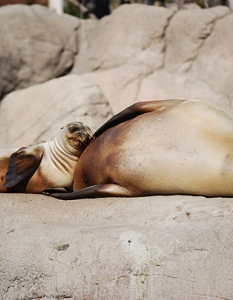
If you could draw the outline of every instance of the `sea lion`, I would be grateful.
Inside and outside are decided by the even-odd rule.
[[[233,196],[233,116],[205,102],[197,100],[162,100],[136,103],[114,116],[108,121],[94,134],[94,138],[82,154],[76,165],[74,174],[73,193],[51,193],[53,197],[66,200],[99,197],[113,197],[118,196],[122,197],[158,195],[184,194],[210,196]]]
[[[82,122],[72,122],[63,127],[57,136],[55,136],[53,140],[33,146],[20,148],[21,149],[15,151],[11,150],[0,150],[0,192],[5,192],[38,193],[50,188],[63,188],[67,190],[72,190],[73,175],[75,166],[78,159],[83,151],[89,143],[92,138],[93,134],[90,128]]]

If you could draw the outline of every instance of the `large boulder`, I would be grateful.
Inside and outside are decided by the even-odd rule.
[[[131,5],[123,5],[116,9],[111,15],[104,18],[99,21],[88,21],[82,24],[82,30],[80,30],[80,35],[85,35],[86,43],[80,43],[79,52],[73,70],[75,72],[84,72],[111,69],[121,66],[130,65],[145,65],[150,70],[161,68],[163,64],[165,43],[164,36],[169,20],[174,13],[173,11],[166,8],[135,4]]]
[[[215,25],[211,34],[205,42],[199,51],[199,54],[195,61],[194,60],[193,66],[190,72],[210,85],[214,90],[218,92],[227,95],[233,102],[233,87],[232,83],[233,79],[233,58],[231,49],[233,49],[233,37],[232,33],[230,29],[233,25],[233,13],[232,13],[220,19]]]
[[[202,48],[215,30],[215,25],[219,23],[223,17],[223,19],[227,18],[229,14],[233,16],[228,8],[223,6],[207,9],[200,9],[180,10],[171,18],[166,31],[166,45],[164,66],[167,71],[189,71],[197,59]],[[231,36],[231,32],[226,29],[226,38]],[[205,52],[206,58],[209,56],[209,52]],[[205,65],[207,63],[203,60],[201,64]]]
[[[166,8],[149,6],[138,4],[120,5],[111,15],[98,20],[82,20],[66,15],[58,16],[47,9],[37,5],[29,7],[20,5],[4,7],[0,9],[0,32],[2,37],[0,47],[0,92],[2,96],[12,90],[23,88],[56,77],[66,74],[72,67],[72,73],[81,74],[97,83],[112,106],[114,113],[137,101],[170,98],[198,98],[214,104],[232,113],[233,109],[232,69],[233,63],[231,52],[233,42],[230,25],[233,21],[233,13],[226,7],[221,6],[208,9],[189,9],[177,11]]]
[[[151,73],[147,73],[145,66],[123,66],[118,68],[97,72],[85,73],[84,77],[91,80],[100,86],[101,89],[108,100],[114,113],[116,113],[137,101],[141,101],[171,99],[199,99],[211,103],[228,112],[233,114],[233,99],[222,93],[219,93],[206,82],[188,73],[180,72],[170,72],[163,69]]]
[[[75,300],[106,299],[116,300],[123,299],[171,300],[233,299],[233,203],[233,199],[194,197],[188,196],[158,196],[138,198],[128,198],[90,199],[75,201],[60,201],[40,195],[22,195],[0,194],[0,238],[1,242],[0,253],[0,298],[4,300],[15,300],[38,299],[46,300],[65,299]]]
[[[84,41],[80,45],[78,55],[72,73],[85,73],[85,77],[95,81],[100,87],[110,103],[115,113],[135,102],[157,99],[178,98],[184,99],[197,98],[212,103],[233,114],[233,102],[232,75],[233,57],[231,53],[233,39],[230,25],[233,20],[233,13],[226,7],[221,6],[208,9],[190,9],[178,11],[157,7],[149,7],[144,5],[132,4],[121,6],[115,10],[113,14],[98,21],[87,21],[82,23],[80,33],[80,41]]]
[[[58,130],[67,123],[75,121],[80,121],[84,122],[94,131],[112,116],[111,108],[97,85],[92,82],[77,75],[68,75],[63,77],[49,81],[48,82],[11,93],[2,100],[0,107],[0,148],[9,148],[25,146],[32,144],[36,144],[50,140],[53,136],[57,134]]]
[[[70,71],[73,65],[75,55],[77,51],[77,33],[80,23],[78,19],[67,15],[59,16],[43,6],[37,5],[28,6],[26,5],[11,5],[0,7],[0,34],[1,38],[0,43],[0,98],[13,90],[20,89],[52,79],[63,75]]]

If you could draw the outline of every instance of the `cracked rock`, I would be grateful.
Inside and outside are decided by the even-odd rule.
[[[140,64],[145,65],[153,69],[157,69],[161,67],[163,63],[164,33],[168,20],[173,14],[172,10],[167,9],[160,7],[154,7],[138,4],[121,6],[112,13],[112,15],[106,17],[97,23],[88,23],[89,32],[87,34],[87,24],[84,28],[88,40],[85,44],[80,46],[79,52],[73,72],[86,72],[96,70],[104,70],[119,67],[126,64],[132,65],[136,65]],[[81,26],[80,32],[83,30]]]
[[[216,24],[212,33],[200,50],[197,58],[193,64],[191,71],[192,74],[197,77],[200,78],[212,87],[216,92],[225,94],[233,101],[233,87],[232,83],[233,79],[233,61],[232,57],[233,41],[233,37],[231,29],[233,25],[233,12],[220,19]]]
[[[165,69],[169,71],[187,71],[191,68],[193,63],[199,54],[201,48],[210,34],[212,33],[215,23],[220,19],[230,13],[229,8],[221,6],[209,9],[199,9],[181,10],[177,12],[171,20],[167,29],[166,34],[166,50]]]
[[[185,99],[200,99],[211,103],[228,112],[233,113],[233,87],[232,83],[233,69],[233,61],[232,56],[233,42],[231,29],[233,25],[233,13],[226,7],[220,6],[208,9],[188,9],[176,11],[168,9],[135,4],[121,6],[112,14],[98,22],[94,21],[83,22],[81,27],[82,37],[79,52],[72,72],[85,74],[85,78],[89,78],[98,84],[111,105],[114,114],[137,101],[143,101],[174,98]]]

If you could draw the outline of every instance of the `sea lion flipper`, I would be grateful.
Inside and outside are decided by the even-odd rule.
[[[20,183],[25,180],[26,180],[27,183],[28,181],[35,172],[37,169],[41,161],[43,154],[43,150],[40,146],[37,146],[33,147],[25,147],[21,148],[15,152],[10,156],[7,172],[6,172],[4,185],[6,188],[10,188],[14,187]]]
[[[52,194],[45,192],[43,192],[43,194],[51,196],[58,199],[65,200],[74,200],[88,198],[110,197],[128,197],[132,196],[132,192],[130,193],[127,189],[120,186],[116,184],[99,184],[101,185],[96,185],[85,188],[75,192],[65,193],[52,193]]]
[[[96,137],[108,129],[126,121],[130,119],[132,119],[142,114],[154,111],[160,111],[180,103],[184,101],[185,100],[154,100],[156,101],[137,102],[115,115],[111,118],[105,123],[94,133],[94,137]]]

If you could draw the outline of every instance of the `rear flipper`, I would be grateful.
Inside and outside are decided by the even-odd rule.
[[[100,184],[102,185],[97,185],[91,186],[75,192],[67,193],[51,193],[51,191],[44,191],[42,194],[51,196],[58,199],[65,200],[73,200],[87,198],[111,197],[129,197],[136,196],[131,192],[124,188],[123,188],[116,184]]]
[[[155,101],[139,102],[138,102],[128,107],[111,118],[105,123],[94,133],[94,137],[96,137],[108,129],[126,121],[134,118],[142,114],[143,114],[155,111],[160,111],[168,108],[181,103],[186,100],[153,100]]]

